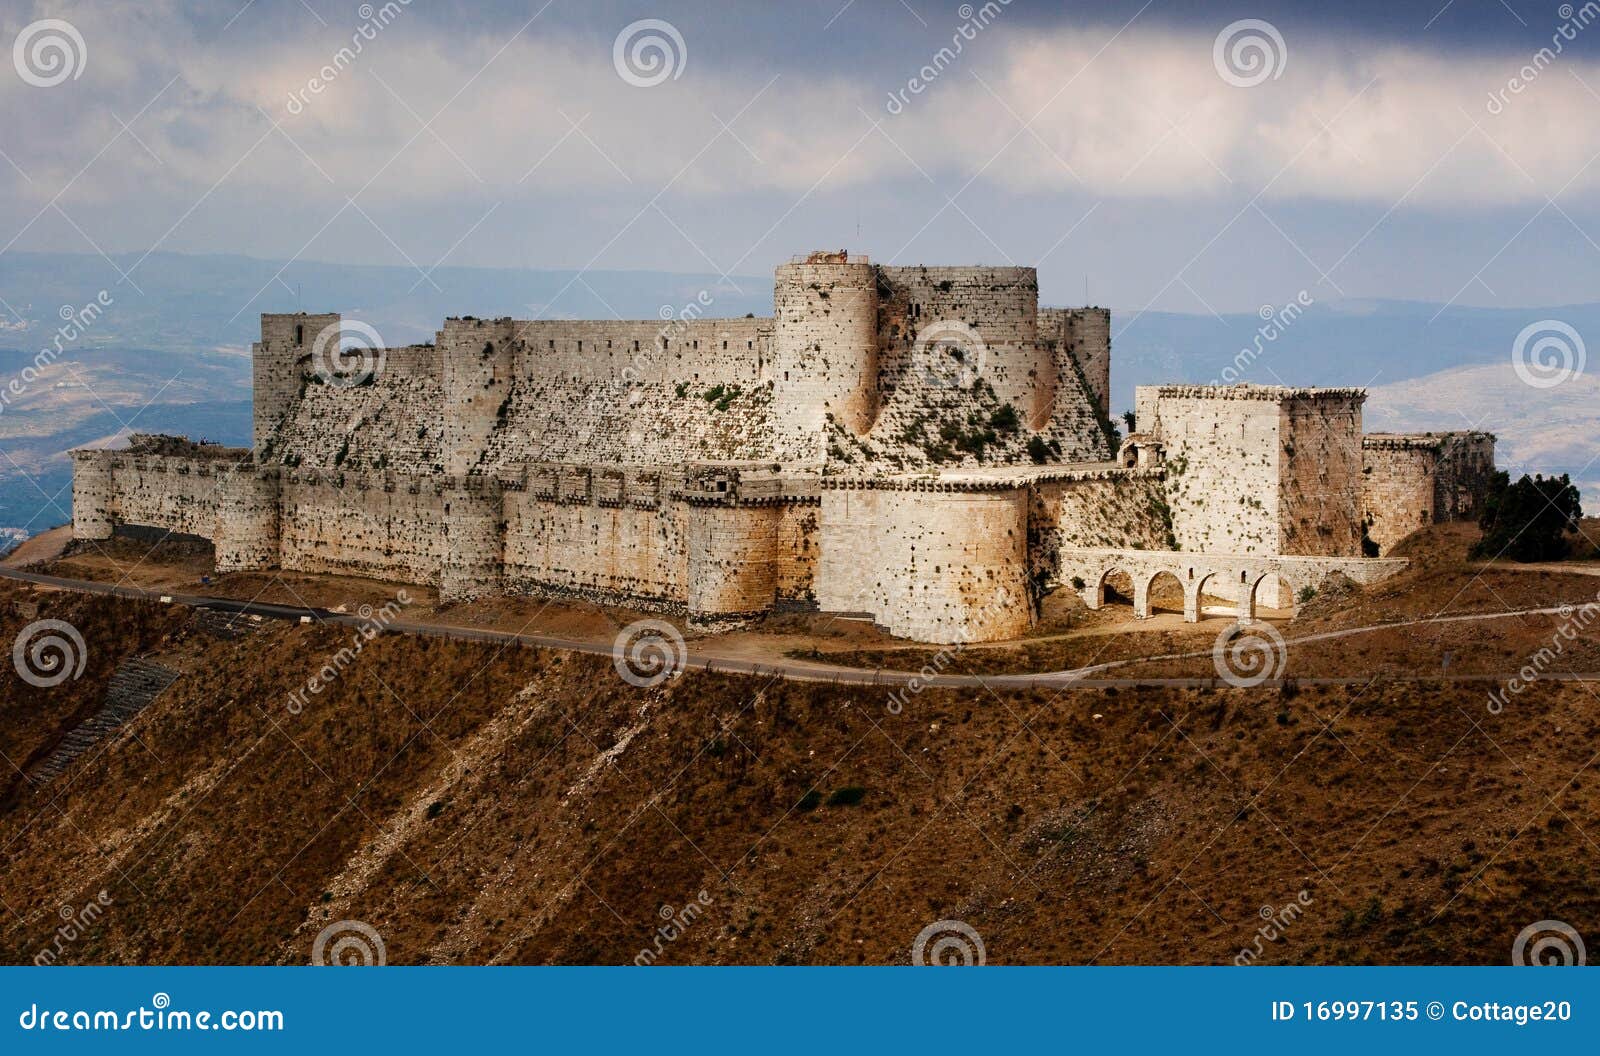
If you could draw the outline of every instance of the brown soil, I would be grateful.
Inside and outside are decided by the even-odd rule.
[[[1255,940],[1263,908],[1310,900],[1260,962],[1504,963],[1521,928],[1550,917],[1584,928],[1600,914],[1593,830],[1600,790],[1588,767],[1600,732],[1594,686],[1540,683],[1489,717],[1480,690],[1434,684],[1284,691],[925,692],[896,707],[874,690],[689,673],[654,690],[624,684],[607,659],[399,635],[376,639],[296,714],[289,695],[351,640],[349,629],[280,624],[231,642],[192,631],[184,610],[0,586],[0,641],[41,617],[71,620],[90,645],[83,678],[45,691],[0,666],[0,744],[17,763],[42,753],[74,716],[93,706],[120,657],[142,652],[185,672],[161,699],[49,786],[20,792],[0,823],[0,960],[28,963],[54,939],[63,906],[82,907],[103,888],[113,905],[60,955],[66,963],[305,963],[317,932],[332,921],[363,920],[383,935],[389,963],[632,963],[672,908],[710,902],[657,963],[905,963],[918,931],[940,919],[961,919],[982,934],[990,963],[1226,963]]]
[[[1600,600],[1600,581],[1592,564],[1522,566],[1468,561],[1467,554],[1479,534],[1473,525],[1440,525],[1412,537],[1395,552],[1413,564],[1394,578],[1365,589],[1340,577],[1293,613],[1263,615],[1288,640],[1324,632],[1445,616],[1572,605],[1575,611]],[[1550,615],[1401,628],[1290,648],[1286,675],[1297,677],[1348,677],[1366,674],[1495,673],[1516,671],[1569,626],[1575,637],[1562,636],[1563,652],[1553,671],[1600,672],[1600,618],[1573,628],[1570,617]],[[863,667],[914,670],[929,665],[955,673],[992,674],[1061,670],[1166,653],[1206,652],[1205,658],[1116,669],[1116,675],[1215,676],[1209,653],[1220,633],[1234,623],[1232,615],[1210,614],[1194,625],[1175,621],[1168,610],[1181,607],[1181,597],[1160,598],[1153,592],[1154,619],[1134,623],[1128,609],[1114,602],[1100,612],[1120,620],[1061,638],[949,648],[909,645],[826,653],[830,661]]]

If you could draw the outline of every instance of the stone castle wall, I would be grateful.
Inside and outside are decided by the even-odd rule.
[[[1136,391],[1136,419],[1141,433],[1158,439],[1164,450],[1173,533],[1179,549],[1206,553],[1360,556],[1360,405],[1366,395],[1360,390],[1306,389],[1260,386],[1140,386]]]
[[[1039,308],[1039,324],[1040,339],[1054,343],[1057,349],[1065,352],[1065,359],[1058,351],[1057,360],[1060,365],[1076,365],[1103,416],[1110,416],[1111,326],[1109,309],[1086,307],[1078,309]]]
[[[1318,390],[1315,396],[1292,395],[1284,402],[1280,426],[1282,438],[1279,487],[1282,514],[1279,552],[1286,555],[1348,557],[1361,557],[1362,522],[1360,517],[1362,480],[1361,407],[1365,392]]]
[[[1282,478],[1281,410],[1277,400],[1217,397],[1202,387],[1141,386],[1136,389],[1136,418],[1140,431],[1159,436],[1164,444],[1168,499],[1177,549],[1210,553],[1278,554],[1282,500],[1279,483]]]
[[[1478,518],[1494,476],[1494,435],[1486,433],[1466,431],[1418,434],[1370,434],[1364,437],[1360,507],[1367,536],[1384,555],[1414,531],[1429,524]]]
[[[80,538],[104,538],[119,524],[146,524],[214,539],[219,571],[277,567],[435,585],[447,601],[505,592],[573,597],[684,614],[708,625],[780,608],[867,613],[895,633],[937,643],[1010,637],[1031,626],[1039,597],[1062,583],[1061,554],[1071,550],[1359,557],[1365,495],[1452,510],[1474,507],[1493,449],[1464,443],[1459,456],[1362,465],[1359,391],[1154,386],[1138,390],[1139,452],[1126,467],[1110,459],[1110,315],[1103,309],[1040,309],[1032,267],[883,267],[843,254],[816,254],[777,269],[773,318],[699,318],[694,304],[673,319],[611,322],[449,318],[431,343],[363,352],[360,373],[335,363],[340,315],[264,315],[253,367],[256,390],[255,449],[231,452],[143,437],[132,450],[75,452],[74,518]]]
[[[1027,539],[1028,498],[1024,487],[956,491],[854,487],[844,483],[824,490],[821,513],[821,557],[816,578],[817,597],[823,611],[867,612],[892,633],[919,641],[953,643],[1016,637],[1031,625],[1033,614],[1029,591]]]

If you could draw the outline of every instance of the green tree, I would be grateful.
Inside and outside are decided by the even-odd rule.
[[[1510,484],[1509,474],[1500,471],[1493,482],[1479,522],[1484,534],[1474,550],[1474,556],[1484,558],[1508,557],[1519,562],[1559,560],[1567,556],[1569,535],[1576,532],[1582,514],[1579,491],[1564,473],[1561,477],[1525,476]]]

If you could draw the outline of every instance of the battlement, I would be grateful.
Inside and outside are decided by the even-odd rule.
[[[1362,520],[1369,546],[1384,554],[1419,528],[1430,524],[1475,519],[1481,512],[1493,482],[1495,435],[1482,430],[1399,434],[1391,433],[1368,434],[1362,438],[1363,469]]]
[[[1292,401],[1347,401],[1364,402],[1367,395],[1365,388],[1326,388],[1275,386],[1240,383],[1233,385],[1223,386],[1178,384],[1172,385],[1141,386],[1140,391],[1149,390],[1154,397],[1160,399],[1242,400],[1250,400],[1280,403]]]
[[[1368,433],[1363,436],[1363,448],[1367,450],[1419,450],[1442,452],[1449,448],[1464,445],[1487,443],[1492,445],[1498,438],[1492,433],[1481,431],[1453,431],[1449,432],[1432,432],[1408,434],[1388,433]]]
[[[81,538],[103,538],[123,523],[187,532],[215,540],[219,571],[279,568],[436,585],[446,602],[499,593],[570,597],[679,614],[711,627],[781,609],[867,612],[895,634],[938,643],[1014,637],[1034,622],[1040,593],[1071,577],[1068,555],[1095,548],[1247,558],[1263,568],[1344,567],[1361,560],[1363,522],[1386,538],[1405,527],[1361,498],[1405,508],[1427,490],[1426,515],[1469,508],[1492,463],[1492,436],[1475,434],[1360,438],[1363,389],[1172,385],[1139,388],[1136,431],[1114,455],[1110,405],[1111,313],[1101,307],[1041,308],[1032,266],[883,266],[845,249],[802,254],[775,268],[772,316],[717,317],[709,291],[658,319],[582,320],[446,317],[432,342],[375,349],[373,329],[333,313],[264,314],[253,352],[254,448],[247,450],[141,435],[121,449],[74,451],[74,526]],[[1260,597],[1277,605],[1276,580]]]

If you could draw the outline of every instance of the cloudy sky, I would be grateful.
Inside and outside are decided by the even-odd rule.
[[[843,246],[888,263],[1037,263],[1046,300],[1190,312],[1249,311],[1308,289],[1318,299],[1386,297],[1509,307],[1596,300],[1600,272],[1600,7],[1516,0],[1348,4],[994,1],[985,7],[928,0],[788,0],[777,3],[375,0],[144,0],[134,3],[9,0],[0,16],[13,64],[0,79],[0,248],[111,255],[161,250],[361,263],[679,270],[762,275],[795,252]]]

